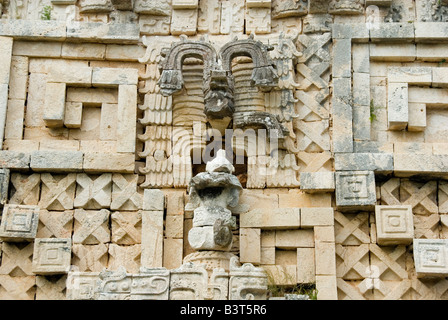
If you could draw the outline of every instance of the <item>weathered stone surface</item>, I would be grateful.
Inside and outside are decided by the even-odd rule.
[[[393,154],[387,153],[338,153],[334,155],[335,163],[335,170],[340,171],[366,170],[370,170],[376,172],[384,172],[382,173],[392,172],[394,168]]]
[[[333,172],[300,172],[300,189],[309,192],[330,192],[335,189],[334,174]]]
[[[240,214],[240,227],[255,228],[267,229],[290,228],[300,228],[300,208],[278,208],[276,209],[271,209],[267,210],[263,209],[255,209],[245,213]]]
[[[428,277],[434,276],[441,277],[445,277],[448,272],[447,250],[448,250],[447,240],[445,239],[441,240],[437,239],[413,239],[413,248],[415,265],[417,276],[422,277]]]
[[[0,229],[0,238],[5,241],[17,242],[32,241],[36,236],[39,219],[39,207],[35,206],[19,205],[4,205]]]
[[[336,177],[336,205],[341,208],[365,207],[373,206],[376,202],[376,196],[374,174],[372,171],[348,171],[344,172],[336,172],[335,179]]]
[[[42,275],[63,274],[68,273],[70,268],[71,254],[71,238],[39,238],[35,240],[33,256],[33,273]]]
[[[412,206],[385,206],[377,205],[375,208],[375,216],[377,236],[377,241],[379,245],[395,245],[404,244],[406,245],[411,243],[414,237],[414,226],[412,210]]]
[[[43,172],[47,171],[58,172],[80,172],[83,167],[83,159],[84,153],[79,151],[35,151],[31,153],[31,157],[30,166],[33,170]]]

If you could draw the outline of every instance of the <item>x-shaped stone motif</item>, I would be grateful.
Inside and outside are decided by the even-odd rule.
[[[317,57],[322,61],[329,62],[331,59],[329,50],[324,47],[330,42],[331,38],[331,33],[325,33],[321,35],[309,35],[303,34],[298,37],[298,41],[302,48],[299,47],[303,55],[297,59],[299,63],[307,63],[313,56]]]
[[[399,193],[400,185],[400,179],[398,178],[392,178],[388,180],[388,181],[381,185],[380,192],[381,198],[381,204],[386,205],[401,205],[401,203],[399,199],[400,195]]]
[[[11,180],[12,186],[16,190],[9,201],[10,204],[36,205],[38,204],[39,199],[40,189],[41,175],[36,173],[30,175],[26,175],[18,173],[11,173]]]
[[[34,300],[35,290],[34,286],[36,282],[34,276],[12,277],[6,275],[0,275],[0,300]]]
[[[440,225],[440,218],[439,214],[436,213],[428,215],[414,215],[414,238],[421,239],[419,238],[430,239],[438,239],[440,231],[439,229]]]
[[[426,183],[420,188],[416,183],[406,179],[402,179],[400,186],[400,199],[403,205],[411,205],[413,209],[413,214],[419,214],[438,213],[438,207],[436,201],[437,181],[430,181]]]
[[[111,215],[112,227],[112,242],[119,244],[129,245],[141,243],[141,229],[142,223],[141,212],[115,212]]]
[[[78,244],[92,244],[105,243],[110,242],[110,238],[109,221],[110,212],[108,210],[104,209],[97,211],[88,211],[81,209],[76,209],[74,215],[75,222],[74,227],[73,239],[73,243]]]
[[[326,88],[325,90],[307,92],[299,90],[295,92],[295,97],[303,104],[305,108],[299,108],[298,114],[300,119],[306,119],[310,113],[316,114],[320,119],[329,119],[329,111],[324,104],[329,96],[329,92]]]
[[[76,196],[74,200],[74,208],[95,209],[99,209],[106,208],[110,207],[111,202],[112,180],[112,174],[106,173],[99,176],[90,176],[86,174],[77,174],[76,181],[77,183]]]
[[[38,204],[40,208],[50,210],[68,210],[73,209],[73,205],[76,185],[76,174],[72,173],[67,175],[53,175],[48,173],[41,174],[42,185],[41,196],[40,200]]]
[[[33,243],[26,244],[23,248],[21,244],[17,244],[4,242],[2,245],[2,258],[0,268],[0,274],[3,275],[19,276],[30,275],[34,275],[32,272],[32,263],[33,247]]]
[[[66,296],[65,293],[67,276],[63,275],[58,279],[41,276],[36,276],[36,300],[65,300]]]
[[[69,210],[62,212],[50,212],[46,210],[39,210],[39,222],[38,229],[36,237],[39,238],[70,238],[72,233],[73,217],[74,212]]]
[[[78,267],[80,272],[101,272],[105,268],[107,268],[108,258],[108,244],[101,244],[95,245],[87,245],[73,244],[72,249],[73,255],[72,264]]]
[[[300,120],[294,120],[294,126],[296,130],[297,140],[298,144],[297,147],[299,151],[317,152],[328,151],[330,150],[330,139],[328,131],[329,129],[329,121],[327,120],[307,122]]]
[[[407,299],[415,300],[419,300],[423,299],[432,300],[435,298],[434,292],[426,286],[423,282],[418,279],[404,279],[398,282],[394,282],[395,286],[392,287],[387,285],[383,286],[381,292],[384,296],[383,300],[398,300],[402,299],[409,300]]]
[[[326,151],[319,153],[312,153],[301,151],[296,153],[298,163],[301,172],[313,172],[332,171],[332,156],[330,152]]]
[[[337,244],[336,247],[336,256],[340,258],[343,261],[337,265],[336,270],[337,277],[348,280],[359,280],[368,277],[369,263],[369,244],[363,244],[359,246],[344,246]],[[340,259],[336,259],[337,261]]]
[[[113,174],[112,179],[113,186],[112,187],[112,201],[110,206],[111,210],[136,210],[141,209],[142,203],[142,195],[138,194],[137,187],[138,175],[133,175]]]
[[[113,243],[109,245],[109,256],[108,269],[112,270],[116,270],[123,265],[128,273],[136,273],[139,271],[141,254],[141,245],[138,244],[129,246],[121,246]]]
[[[370,243],[370,238],[369,233],[364,232],[360,227],[364,224],[368,224],[369,214],[367,213],[362,213],[356,214],[354,218],[350,219],[345,215],[335,210],[334,215],[336,224],[335,225],[335,243],[346,245],[347,240],[352,240],[354,237],[357,242],[366,244]],[[337,227],[339,223],[341,227]]]

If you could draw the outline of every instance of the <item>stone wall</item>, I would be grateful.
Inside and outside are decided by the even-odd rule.
[[[304,287],[317,289],[306,293],[319,299],[417,300],[448,299],[448,1],[390,0],[206,0],[23,0],[0,0],[0,201],[2,208],[0,231],[0,299],[207,299],[276,298],[274,292],[295,293]],[[243,189],[237,205],[231,207],[233,243],[227,253],[235,257],[220,265],[222,257],[192,249],[188,238],[197,206],[191,198],[190,182],[219,150],[225,147]],[[208,113],[221,103],[229,107],[225,116]],[[184,281],[198,285],[192,296],[182,291]],[[182,42],[193,50],[184,56],[174,49]],[[224,128],[246,135],[246,140],[226,135]],[[248,275],[256,283],[250,288],[241,280]],[[154,284],[151,290],[144,288],[145,279]],[[111,290],[111,281],[121,289]],[[239,294],[243,288],[253,295]]]

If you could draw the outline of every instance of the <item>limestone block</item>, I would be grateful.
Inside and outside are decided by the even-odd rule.
[[[89,88],[75,87],[71,87],[66,89],[66,102],[79,102],[87,104],[103,104],[101,103],[110,104],[118,104],[118,97],[116,88]]]
[[[365,44],[355,43],[353,44],[352,45],[352,64],[353,72],[356,73],[370,73],[370,54],[369,45]]]
[[[389,83],[388,88],[388,126],[390,130],[403,130],[407,125],[409,120],[408,101],[408,83]]]
[[[171,12],[171,7],[170,5],[171,1],[167,0],[158,1],[150,0],[136,0],[134,4],[134,11],[137,13],[158,16],[169,16]]]
[[[352,110],[351,83],[351,78],[334,78],[334,89],[332,101],[333,109],[333,152],[353,152],[353,127],[352,120],[353,114]]]
[[[412,209],[411,205],[401,206],[389,206],[377,205],[375,208],[375,216],[377,236],[377,243],[380,245],[397,245],[402,244],[409,245],[414,237],[414,227]]]
[[[119,85],[118,104],[118,110],[117,117],[118,121],[117,126],[117,152],[135,152],[136,142],[136,130],[137,108],[137,85]]]
[[[48,70],[47,79],[48,83],[64,83],[71,86],[77,86],[90,87],[92,83],[92,67],[83,67],[71,68],[67,66],[63,68],[50,66]]]
[[[73,244],[72,249],[73,254],[72,261],[72,265],[76,267],[80,272],[99,272],[106,268],[108,263],[108,244],[102,244],[92,245]]]
[[[71,261],[71,238],[35,238],[33,257],[32,270],[35,274],[47,275],[68,273]]]
[[[100,140],[105,141],[109,140],[114,141],[117,139],[117,128],[116,128],[118,112],[117,113],[118,108],[118,104],[113,104],[103,103],[101,107],[100,131],[99,136]]]
[[[163,267],[170,269],[174,269],[179,267],[182,265],[183,255],[183,239],[166,238],[163,242],[163,248],[164,246],[163,255]]]
[[[83,43],[82,45],[75,43],[63,43],[61,51],[61,57],[67,59],[84,59],[101,60],[105,59],[106,48],[106,44],[90,43]]]
[[[139,38],[139,28],[137,24],[133,23],[115,23],[91,22],[80,22],[76,23],[71,23],[67,28],[67,38],[78,41],[86,40],[87,41],[91,40],[92,38],[99,39],[104,43],[113,42],[119,42],[123,44],[128,44],[137,43]]]
[[[188,235],[188,241],[191,247],[196,250],[202,250],[229,251],[231,249],[233,237],[227,236],[219,244],[215,235],[215,229],[213,225],[203,225],[198,227],[194,226],[189,230]],[[181,239],[176,239],[168,238],[174,240],[183,240]]]
[[[36,279],[35,281],[35,276],[28,276],[12,277],[8,275],[0,275],[0,286],[2,289],[0,295],[0,300],[34,300],[36,290],[35,287]]]
[[[382,23],[376,28],[370,28],[370,37],[372,42],[381,41],[414,41],[414,23],[399,23],[391,22],[389,23]]]
[[[66,296],[65,292],[66,286],[67,276],[63,275],[58,278],[51,278],[43,276],[36,276],[36,295],[35,300],[65,300]]]
[[[164,226],[163,211],[142,211],[142,225],[141,248],[141,266],[149,268],[161,267],[163,259],[163,230]]]
[[[446,25],[442,23],[434,22],[414,22],[415,30],[415,42],[422,42],[428,41],[436,42],[446,40],[448,37],[448,29]]]
[[[335,189],[334,176],[334,172],[300,172],[300,189],[310,193],[317,192],[330,192]]]
[[[103,68],[97,67],[92,69],[92,85],[100,87],[114,87],[118,85],[137,85],[138,81],[138,69],[120,68]]]
[[[78,172],[82,170],[83,166],[83,152],[77,151],[49,151],[39,150],[31,153],[31,157],[30,166],[33,170],[37,171],[68,172]]]
[[[349,209],[351,207],[370,207],[376,204],[376,199],[375,180],[373,171],[348,171],[346,172],[336,172],[335,179],[336,177],[336,205],[341,208]]]
[[[25,100],[8,100],[7,110],[6,115],[6,119],[4,135],[5,139],[12,139],[21,140],[23,136],[23,124],[25,112]]]
[[[445,58],[446,60],[448,53],[447,55],[447,50],[448,48],[446,44],[442,43],[418,43],[416,46],[417,58],[418,60],[438,62]]]
[[[317,300],[338,300],[337,285],[336,276],[330,275],[316,275],[316,282]]]
[[[95,297],[96,284],[99,279],[99,272],[91,272],[69,271],[67,278],[67,292],[66,294],[67,300],[93,300]]]
[[[0,37],[0,62],[1,60],[0,67],[0,85],[5,85],[9,84],[10,80],[11,63],[13,43],[13,38],[11,37]]]
[[[264,247],[262,246],[260,250],[260,263],[263,265],[275,265],[275,258],[276,252],[275,247]]]
[[[151,211],[163,211],[165,207],[165,197],[163,192],[159,189],[146,189],[144,190],[143,201],[143,205],[142,209],[144,210]]]
[[[109,246],[109,255],[108,270],[117,270],[123,266],[129,273],[138,273],[140,266],[140,261],[141,245],[139,244],[127,246],[122,246],[112,243]]]
[[[423,67],[388,67],[388,83],[394,82],[395,83],[403,83],[423,85],[429,86],[432,82],[433,70],[437,68]]]
[[[408,106],[408,117],[409,115],[408,124],[408,131],[417,131],[417,132],[426,130],[425,129],[427,124],[426,117],[426,104],[418,103],[409,103]]]
[[[43,114],[43,119],[47,127],[62,127],[63,125],[65,110],[66,83],[54,83],[48,82],[46,86],[45,97],[45,102]]]
[[[440,67],[441,68],[432,68],[432,86],[437,87],[447,87],[448,85],[448,75],[447,77],[448,68],[444,68]]]
[[[400,154],[396,153],[398,154],[394,154],[394,171],[401,176],[406,176],[411,174],[415,174],[415,172],[424,173],[428,173],[440,175],[444,175],[446,166],[448,163],[448,159],[447,155],[443,154],[433,154],[435,155],[420,154],[413,156],[409,154]]]
[[[84,172],[93,173],[109,172],[126,173],[133,173],[135,170],[135,155],[132,153],[116,153],[94,152],[85,152],[84,155],[82,167]]]
[[[29,169],[30,159],[30,154],[17,151],[1,150],[0,151],[0,167],[5,168],[7,168],[19,170],[27,170]]]
[[[12,56],[11,61],[11,68],[9,86],[10,87],[9,94],[9,99],[20,99],[25,100],[27,97],[28,75],[28,71],[29,58],[20,56]]]
[[[61,54],[62,43],[56,42],[21,41],[15,41],[13,47],[13,55],[20,56],[36,57],[40,57],[51,58],[49,57],[60,58]]]
[[[136,62],[145,54],[145,50],[143,46],[135,45],[126,45],[112,44],[108,44],[106,48],[106,59],[110,61],[118,61],[116,67],[120,68],[123,63],[123,61]],[[134,67],[141,70],[141,66],[139,66],[136,63],[131,69]]]
[[[276,248],[285,249],[289,250],[292,249],[306,247],[304,248],[309,248],[314,247],[314,235],[313,230],[276,230],[275,235],[275,244]]]
[[[446,89],[417,87],[412,87],[409,91],[409,102],[430,104],[434,106],[441,106],[446,105],[448,99],[446,93]]]
[[[254,209],[248,212],[240,214],[240,227],[250,228],[273,229],[289,228],[291,229],[300,228],[300,208],[277,208],[275,209]]]
[[[333,39],[350,39],[357,42],[369,42],[369,30],[366,24],[362,23],[334,23],[332,26],[332,35]]]
[[[109,221],[110,213],[107,209],[103,209],[96,211],[91,210],[75,209],[74,216],[74,221],[73,244],[97,244],[110,242],[111,237],[110,232]]]
[[[39,223],[37,231],[36,238],[70,238],[72,234],[73,228],[73,218],[74,212],[70,210],[54,212],[56,211],[39,210]]]
[[[112,201],[110,206],[111,210],[129,210],[131,211],[141,209],[143,196],[137,192],[137,187],[138,175],[133,175],[127,174],[125,175],[116,173],[112,177]]]
[[[301,208],[301,227],[305,228],[309,227],[322,226],[334,226],[334,212],[333,208]]]
[[[415,267],[418,277],[446,277],[448,273],[448,239],[413,239],[413,248]]]
[[[297,283],[315,283],[315,277],[316,273],[315,268],[316,263],[315,262],[315,252],[314,248],[297,248]]]
[[[398,44],[394,44],[370,43],[370,53],[371,61],[381,61],[408,62],[416,60],[416,48],[415,44],[404,44],[400,43]]]
[[[142,222],[141,211],[135,212],[113,212],[111,215],[111,229],[112,237],[111,235],[112,242],[117,244],[124,245],[132,245],[141,243]]]
[[[0,228],[0,238],[5,241],[17,242],[32,241],[36,236],[39,219],[39,207],[35,206],[9,204],[4,206]]]
[[[27,40],[45,39],[48,40],[50,39],[55,40],[64,40],[66,35],[65,26],[65,21],[43,21],[35,19],[8,19],[3,20],[0,24],[0,33],[4,35],[16,37],[20,39]]]
[[[261,229],[251,228],[240,228],[239,243],[240,241],[240,263],[248,263],[261,264]]]
[[[189,35],[195,35],[197,31],[198,13],[198,9],[184,9],[180,10],[173,10],[171,18],[171,35],[178,35],[182,34]]]
[[[317,241],[315,244],[315,257],[316,271],[316,275],[332,275],[336,276],[336,257],[335,244],[330,242],[325,242]]]
[[[363,170],[367,170],[377,172],[389,172],[393,171],[393,153],[338,153],[334,155],[335,163],[335,170],[340,171]]]
[[[333,77],[338,78],[344,78],[351,77],[351,68],[352,70],[351,63],[352,59],[351,58],[351,39],[335,39],[333,45],[333,62],[332,71]]]
[[[167,215],[165,221],[165,236],[171,238],[179,239],[183,238],[184,230],[184,215]]]
[[[45,107],[46,85],[46,74],[35,73],[31,73],[29,77],[29,86],[25,119],[25,125],[29,127],[36,127],[45,126],[45,123],[42,118]]]

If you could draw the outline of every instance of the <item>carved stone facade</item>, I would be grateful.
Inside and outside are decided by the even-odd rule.
[[[133,0],[29,0],[0,2],[0,299],[145,300],[242,300],[291,299],[307,288],[305,298],[327,299],[386,300],[448,299],[448,111],[448,1],[382,0]]]

